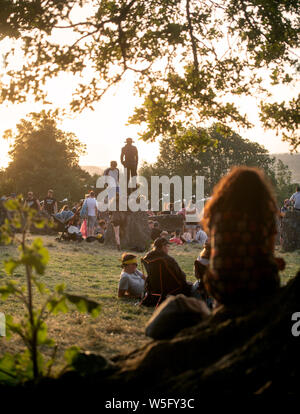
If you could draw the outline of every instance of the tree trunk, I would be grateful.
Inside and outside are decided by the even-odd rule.
[[[252,307],[234,308],[223,308],[195,326],[182,330],[174,339],[155,341],[126,355],[120,355],[111,362],[97,355],[80,354],[74,364],[75,371],[66,374],[57,380],[40,382],[39,390],[46,386],[52,385],[52,392],[60,388],[71,387],[73,391],[89,393],[90,398],[98,397],[101,389],[101,397],[106,400],[117,395],[125,397],[130,395],[139,400],[147,398],[152,395],[159,395],[163,397],[174,396],[181,398],[185,396],[204,397],[213,393],[216,398],[219,394],[233,393],[237,396],[241,394],[272,394],[281,395],[298,393],[300,380],[300,361],[299,354],[300,336],[293,336],[292,327],[296,322],[291,319],[294,312],[300,312],[300,272],[287,285],[279,290],[277,294]],[[300,334],[300,325],[297,330]]]

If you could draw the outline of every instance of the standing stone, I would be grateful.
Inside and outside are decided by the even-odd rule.
[[[150,247],[150,230],[148,224],[148,217],[147,213],[142,211],[134,212],[129,211],[127,212],[122,212],[122,218],[120,226],[120,244],[122,250],[132,250],[140,252],[144,251]],[[112,247],[116,247],[116,244],[113,226],[110,222],[106,233],[104,245]]]
[[[293,251],[300,248],[300,212],[296,211],[287,211],[285,215],[282,219],[281,231],[282,243],[282,247],[284,251]]]
[[[151,220],[156,221],[159,223],[160,227],[163,231],[174,232],[178,229],[182,230],[184,222],[184,219],[182,215],[178,215],[162,214],[163,215],[151,216],[150,218]]]

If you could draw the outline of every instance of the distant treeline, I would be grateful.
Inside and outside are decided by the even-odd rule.
[[[292,182],[300,183],[300,153],[295,154],[283,153],[278,153],[274,154],[270,154],[276,157],[276,159],[280,159],[283,163],[287,165],[292,174]]]

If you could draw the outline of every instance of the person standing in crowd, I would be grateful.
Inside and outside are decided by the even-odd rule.
[[[178,215],[184,216],[183,217],[185,221],[186,212],[185,203],[184,201],[180,201],[181,205],[181,209],[175,213]]]
[[[109,176],[113,179],[108,189],[108,199],[109,201],[113,199],[115,196],[116,192],[119,192],[119,170],[117,167],[117,162],[115,161],[111,161],[109,169],[108,167],[104,172],[104,176]]]
[[[145,279],[146,279],[145,275],[137,269],[138,262],[137,261],[137,256],[133,255],[134,254],[123,253],[122,258],[122,265],[121,265],[123,269],[121,273],[120,278],[118,292],[118,297],[122,297],[126,296],[129,297],[142,298],[144,291]]]
[[[293,204],[295,210],[300,211],[300,185],[297,185],[296,190],[296,191],[290,198],[290,200]]]
[[[191,199],[188,205],[188,206],[185,210],[185,226],[186,230],[190,233],[191,237],[190,239],[187,235],[187,237],[183,236],[188,242],[196,238],[196,232],[197,222],[195,222],[195,217],[197,214],[197,210],[195,206],[193,206],[193,203]]]
[[[50,216],[57,213],[57,201],[53,196],[53,190],[49,188],[47,196],[43,201],[43,204],[42,211],[44,211]]]
[[[138,152],[137,148],[133,145],[132,146],[133,141],[132,138],[127,138],[126,141],[126,145],[122,148],[121,155],[121,163],[127,170],[127,186],[130,179],[131,178],[137,176],[138,156]]]
[[[89,196],[86,200],[87,212],[87,237],[95,236],[94,235],[94,230],[96,222],[97,216],[97,204],[94,191],[90,191]]]
[[[40,203],[38,199],[34,197],[34,195],[32,191],[29,191],[25,200],[24,205],[25,207],[29,207],[36,210],[38,212],[42,211],[41,210],[41,208]]]

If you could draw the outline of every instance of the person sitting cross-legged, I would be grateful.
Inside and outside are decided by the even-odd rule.
[[[180,230],[178,228],[175,232],[175,233],[172,238],[170,238],[169,242],[171,243],[175,243],[177,245],[182,245],[183,243],[183,242],[181,238]]]
[[[131,297],[140,298],[143,296],[144,290],[145,281],[146,277],[137,269],[138,262],[137,261],[137,256],[127,253],[123,253],[122,258],[122,265],[121,265],[123,269],[121,273],[120,278],[118,292],[118,297]]]

